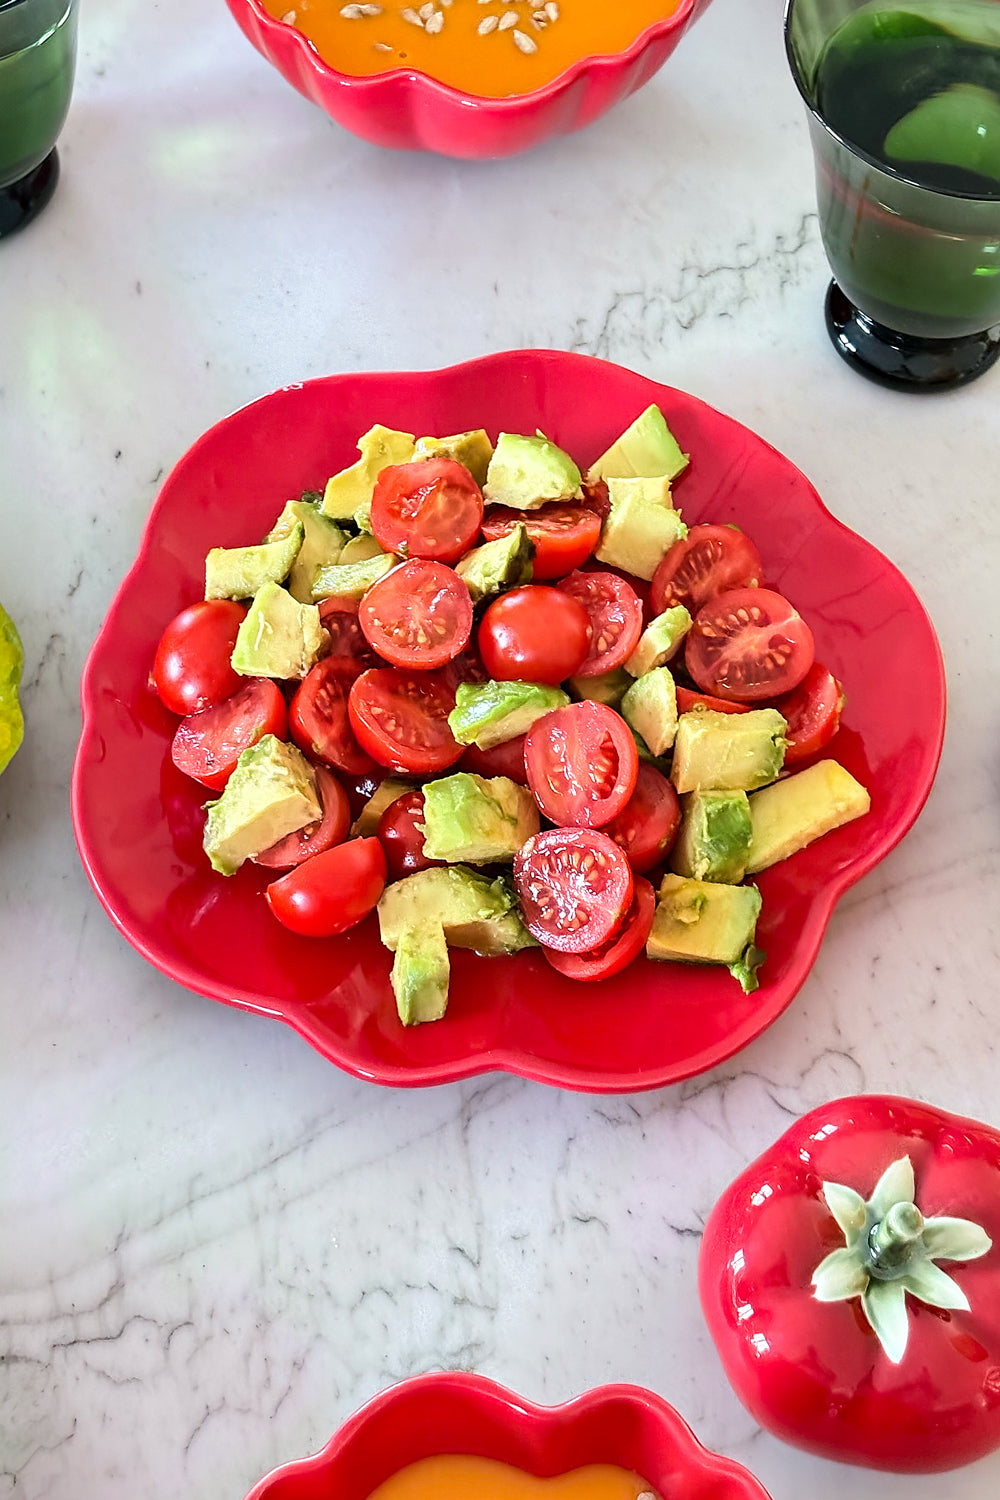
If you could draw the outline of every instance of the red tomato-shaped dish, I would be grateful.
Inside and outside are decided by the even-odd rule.
[[[702,1306],[727,1375],[755,1419],[783,1440],[833,1459],[894,1472],[935,1472],[969,1463],[1000,1447],[1000,1131],[909,1099],[871,1095],[836,1100],[805,1115],[731,1185],[709,1216],[702,1244],[699,1275]]]

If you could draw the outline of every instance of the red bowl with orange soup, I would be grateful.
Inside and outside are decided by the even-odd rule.
[[[562,1406],[543,1408],[480,1376],[455,1372],[418,1376],[386,1390],[349,1419],[320,1453],[282,1466],[258,1483],[245,1500],[426,1500],[571,1500],[770,1500],[766,1491],[745,1468],[704,1448],[674,1409],[650,1391],[630,1385],[601,1386]]]
[[[244,34],[288,81],[350,131],[376,144],[397,148],[424,149],[459,158],[494,158],[516,154],[548,138],[584,127],[650,79],[710,0],[460,0],[240,0],[226,0]]]

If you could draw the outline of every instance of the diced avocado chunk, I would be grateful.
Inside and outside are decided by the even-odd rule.
[[[369,533],[363,533],[346,541],[342,551],[336,562],[341,566],[345,566],[389,555],[373,535]]]
[[[376,424],[360,438],[357,445],[361,456],[354,464],[331,477],[326,484],[322,504],[323,513],[337,520],[352,520],[359,507],[370,503],[375,482],[379,472],[387,466],[408,462],[414,454],[414,439],[412,435]]]
[[[207,553],[205,565],[205,600],[250,598],[267,582],[279,584],[287,578],[304,540],[304,526],[299,521],[283,539],[257,545],[235,548],[213,548]]]
[[[706,790],[753,790],[775,780],[783,764],[786,722],[777,710],[768,707],[732,715],[699,706],[679,716],[678,720],[671,777],[678,793]]]
[[[524,525],[519,523],[504,535],[470,550],[455,566],[455,570],[466,584],[474,604],[485,598],[530,581],[532,577],[535,548]]]
[[[647,956],[652,959],[719,963],[729,965],[738,963],[753,943],[761,904],[760,893],[755,886],[719,884],[668,874],[663,877],[652,926],[646,947]]]
[[[23,647],[17,630],[12,619],[0,604],[0,771],[4,770],[23,742],[23,714],[19,699],[19,693],[24,663]]]
[[[598,560],[646,580],[651,579],[666,552],[673,544],[687,535],[687,526],[670,502],[669,481],[662,479],[608,479],[610,510],[603,524],[601,539],[595,553]]]
[[[486,431],[481,428],[443,437],[424,436],[417,439],[413,457],[417,459],[427,457],[452,459],[467,468],[480,488],[484,485],[489,463],[493,453],[493,446]]]
[[[371,586],[387,574],[400,561],[396,555],[379,551],[378,555],[360,561],[344,564],[337,564],[319,569],[313,581],[313,598],[319,600],[329,597],[342,597],[360,600]]]
[[[551,710],[565,706],[569,701],[568,695],[556,686],[519,681],[491,681],[484,683],[461,683],[456,690],[456,705],[448,717],[448,723],[455,740],[464,745],[474,744],[482,751],[515,738],[527,731],[535,721]]]
[[[753,794],[749,800],[752,830],[747,869],[751,874],[760,871],[789,856],[826,833],[867,813],[870,807],[870,794],[849,772],[835,761],[825,759]]]
[[[400,797],[413,789],[413,783],[389,776],[385,778],[362,808],[350,829],[350,837],[367,837],[375,834],[382,813]]]
[[[293,832],[321,818],[322,812],[311,765],[296,747],[267,734],[243,751],[219,799],[208,803],[203,843],[212,867],[224,875],[232,875],[241,864]]]
[[[659,757],[673,745],[678,723],[675,682],[667,667],[657,667],[636,679],[624,694],[620,704],[620,712],[630,726],[645,742],[653,756]]]
[[[404,929],[399,935],[390,977],[400,1021],[406,1026],[435,1021],[443,1017],[447,1009],[450,972],[450,962],[442,925],[437,922],[427,922],[418,926]]]
[[[301,604],[277,583],[266,583],[256,593],[246,616],[240,625],[231,659],[234,670],[242,675],[270,677],[283,680],[304,678],[319,657],[325,638],[317,607],[312,604]]]
[[[619,478],[668,476],[672,480],[687,466],[688,458],[681,450],[658,407],[651,404],[590,467],[587,474],[590,480]]]
[[[625,693],[632,684],[633,680],[632,675],[622,666],[592,677],[575,676],[569,679],[569,687],[574,698],[579,701],[593,701],[602,703],[612,707],[618,707]]]
[[[671,607],[653,619],[643,632],[632,654],[625,663],[625,671],[635,677],[639,677],[655,668],[666,664],[673,659],[691,627],[692,617],[684,604]]]
[[[289,534],[296,524],[303,524],[304,539],[288,576],[288,591],[301,603],[312,603],[312,586],[315,575],[319,567],[339,562],[346,538],[340,527],[321,513],[316,505],[302,499],[287,502],[265,541],[274,542]]]
[[[524,510],[535,509],[550,501],[578,498],[581,492],[582,475],[570,456],[542,435],[529,436],[501,432],[488,467],[484,496],[488,502]]]
[[[427,858],[455,863],[480,864],[511,860],[525,842],[537,832],[540,825],[538,807],[530,791],[506,777],[485,778],[468,772],[457,772],[447,777],[425,783],[423,788],[424,806],[423,823],[424,853]]]
[[[452,865],[421,870],[387,886],[378,904],[377,910],[382,943],[394,952],[402,931],[431,921],[442,924],[447,945],[487,954],[511,953],[536,945],[521,921],[513,891],[503,879],[491,879],[465,867]]]
[[[737,884],[743,879],[751,841],[751,818],[748,798],[744,790],[695,792],[686,796],[679,831],[670,856],[671,869],[679,875],[707,881]]]

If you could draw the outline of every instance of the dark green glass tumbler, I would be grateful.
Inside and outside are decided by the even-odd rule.
[[[792,72],[807,109],[815,166],[820,231],[834,278],[826,298],[826,326],[836,349],[854,369],[891,388],[921,391],[948,389],[978,377],[1000,357],[1000,0],[786,0],[785,45]]]
[[[59,166],[55,145],[68,112],[75,68],[77,0],[0,0],[0,239],[11,234],[31,221],[50,200],[58,179]]]

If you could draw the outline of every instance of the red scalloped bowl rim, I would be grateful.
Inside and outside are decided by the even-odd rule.
[[[245,1500],[367,1500],[376,1487],[408,1464],[448,1452],[492,1458],[546,1479],[588,1464],[605,1463],[627,1468],[652,1485],[666,1500],[678,1493],[677,1478],[682,1477],[685,1500],[770,1500],[767,1491],[741,1464],[706,1450],[674,1408],[657,1395],[638,1386],[619,1384],[598,1387],[558,1407],[536,1405],[494,1382],[473,1374],[447,1372],[413,1377],[381,1393],[348,1419],[319,1454],[282,1465],[256,1484]]]
[[[281,1018],[331,1061],[355,1076],[387,1085],[422,1086],[499,1070],[589,1093],[626,1092],[665,1086],[715,1066],[756,1038],[786,1009],[806,978],[838,898],[892,850],[914,822],[930,790],[940,755],[945,715],[945,677],[934,630],[912,588],[888,559],[831,515],[800,470],[754,433],[690,395],[586,355],[522,349],[435,371],[344,374],[278,390],[220,421],[195,442],[166,479],[148,519],[136,560],[117,593],[83,671],[83,725],[73,773],[72,817],[84,866],[108,914],[136,949],[174,981],[215,1000]],[[354,461],[357,437],[376,421],[412,432],[544,430],[585,468],[649,403],[657,403],[692,463],[675,485],[676,502],[689,524],[705,520],[742,525],[763,554],[765,582],[787,595],[813,627],[818,655],[844,685],[847,697],[840,731],[826,751],[870,790],[872,811],[756,877],[763,901],[757,941],[767,953],[757,992],[746,996],[724,967],[635,961],[620,977],[584,985],[559,976],[537,950],[497,959],[453,951],[449,1011],[441,1022],[404,1029],[397,1019],[389,981],[390,956],[380,943],[375,917],[337,940],[298,939],[273,920],[261,895],[270,873],[250,864],[227,880],[211,871],[201,846],[203,791],[173,768],[169,745],[176,722],[148,687],[149,666],[165,623],[202,592],[204,556],[211,546],[241,546],[266,532],[284,501]]]

